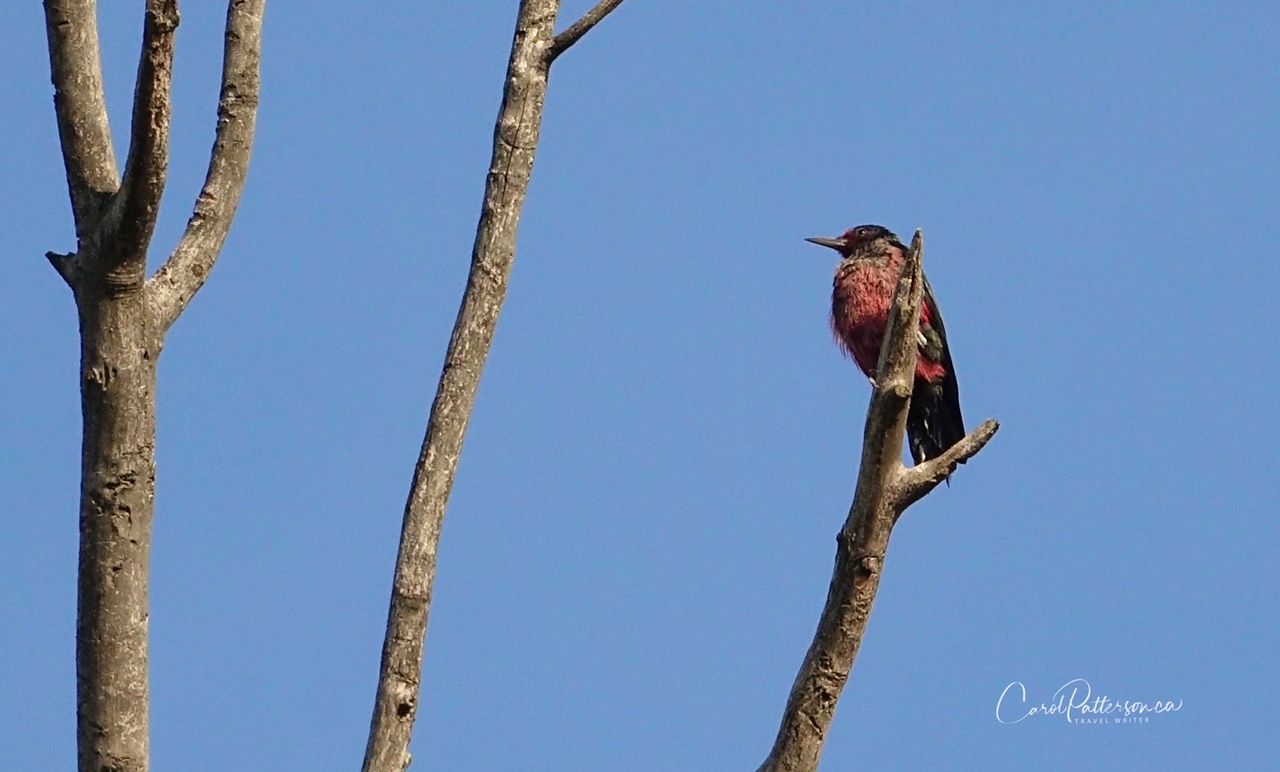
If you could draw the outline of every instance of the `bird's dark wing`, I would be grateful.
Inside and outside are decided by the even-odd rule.
[[[923,301],[928,310],[931,326],[941,340],[941,355],[940,362],[945,370],[942,380],[938,407],[934,420],[938,443],[943,450],[949,448],[965,436],[964,424],[958,396],[958,384],[946,334],[944,323],[931,286],[925,276]]]

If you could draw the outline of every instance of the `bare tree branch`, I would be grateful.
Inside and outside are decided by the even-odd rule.
[[[420,700],[422,657],[443,520],[465,434],[514,261],[517,230],[538,144],[549,70],[548,53],[560,0],[521,0],[501,104],[495,127],[493,149],[467,284],[448,348],[405,510],[371,728],[363,766],[364,772],[401,772],[411,763],[408,748]]]
[[[952,474],[958,466],[977,454],[995,434],[1000,425],[994,419],[988,419],[938,457],[903,470],[896,483],[895,500],[901,504],[896,507],[899,514],[912,504],[921,499]]]
[[[555,36],[546,54],[548,65],[566,51],[624,1],[622,0],[602,0],[569,27]]]
[[[233,0],[229,3],[225,32],[223,71],[216,134],[205,181],[183,235],[173,253],[147,283],[148,293],[161,330],[165,330],[175,321],[204,283],[215,262],[231,226],[246,181],[255,130],[260,86],[261,37],[265,0]]]
[[[113,149],[105,101],[97,29],[95,0],[45,0],[44,4],[56,116],[78,240],[84,240],[95,227],[104,201],[119,188],[119,176]]]
[[[813,640],[791,690],[774,745],[760,772],[813,772],[817,766],[836,704],[856,658],[879,584],[892,528],[906,507],[929,492],[963,461],[977,453],[998,429],[996,421],[988,420],[941,457],[909,470],[902,467],[902,444],[917,358],[916,334],[923,292],[922,235],[917,231],[898,282],[877,369],[877,374],[864,431],[863,451],[854,499],[847,518],[837,538],[837,557],[827,599]]]
[[[144,284],[145,266],[166,177],[177,0],[147,0],[142,49],[135,86],[131,143],[122,185],[118,178],[103,96],[95,11],[93,0],[46,0],[45,9],[57,116],[78,242],[75,254],[47,253],[49,261],[74,291],[81,337],[80,384],[83,423],[80,496],[76,642],[78,767],[83,772],[145,772],[149,767],[149,684],[148,669],[149,565],[155,493],[156,369],[165,331],[183,304],[164,303],[166,283]],[[257,65],[263,0],[232,0],[229,9],[220,122],[210,174],[183,243],[197,242],[210,265],[225,234],[242,185],[257,98]],[[223,219],[202,231],[200,218]],[[241,91],[249,95],[250,108],[242,109]]]
[[[177,0],[146,0],[142,45],[134,96],[131,130],[131,141],[122,182],[104,222],[104,251],[98,254],[104,263],[90,268],[112,274],[112,283],[118,286],[139,287],[145,278],[146,252],[157,220],[167,174],[175,32],[179,22]]]

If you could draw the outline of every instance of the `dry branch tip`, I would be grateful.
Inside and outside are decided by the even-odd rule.
[[[547,51],[546,62],[548,66],[586,34],[597,24],[621,4],[624,0],[602,0],[578,20],[553,38],[552,42]]]

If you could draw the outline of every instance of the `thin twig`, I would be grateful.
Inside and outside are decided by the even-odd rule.
[[[548,65],[572,46],[596,25],[621,4],[624,0],[602,0],[569,27],[554,37],[547,53],[547,59]]]
[[[895,495],[901,502],[899,513],[929,493],[956,471],[957,467],[980,451],[998,431],[999,423],[993,419],[987,419],[962,439],[938,457],[903,470],[896,483]]]

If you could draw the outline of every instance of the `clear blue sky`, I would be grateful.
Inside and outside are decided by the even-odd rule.
[[[764,756],[825,596],[837,532],[848,506],[869,387],[826,330],[833,254],[801,241],[868,221],[927,234],[926,266],[946,317],[967,420],[1001,419],[995,442],[899,524],[866,641],[830,732],[825,769],[1265,768],[1276,765],[1278,524],[1276,300],[1280,235],[1280,13],[1274,3],[854,4],[630,1],[557,63],[513,278],[446,519],[414,749],[422,770],[723,770],[753,768]],[[169,335],[160,373],[159,476],[152,584],[153,757],[157,770],[354,770],[364,748],[403,502],[466,271],[516,3],[283,3],[268,7],[260,130],[241,212],[212,279]],[[53,115],[42,15],[36,2],[0,7],[6,65],[0,69],[0,282],[0,503],[0,766],[7,770],[68,769],[74,762],[74,632],[79,423],[76,320],[69,292],[41,255],[74,246]],[[222,8],[188,1],[179,35],[171,175],[153,262],[176,242],[204,173],[217,94]],[[1077,677],[1115,700],[1181,699],[1183,709],[1136,726],[1079,726],[1054,716],[1001,725],[995,702],[1015,680],[1038,702]],[[114,132],[124,140],[141,12],[107,3],[101,24]],[[590,5],[567,1],[562,26]]]

